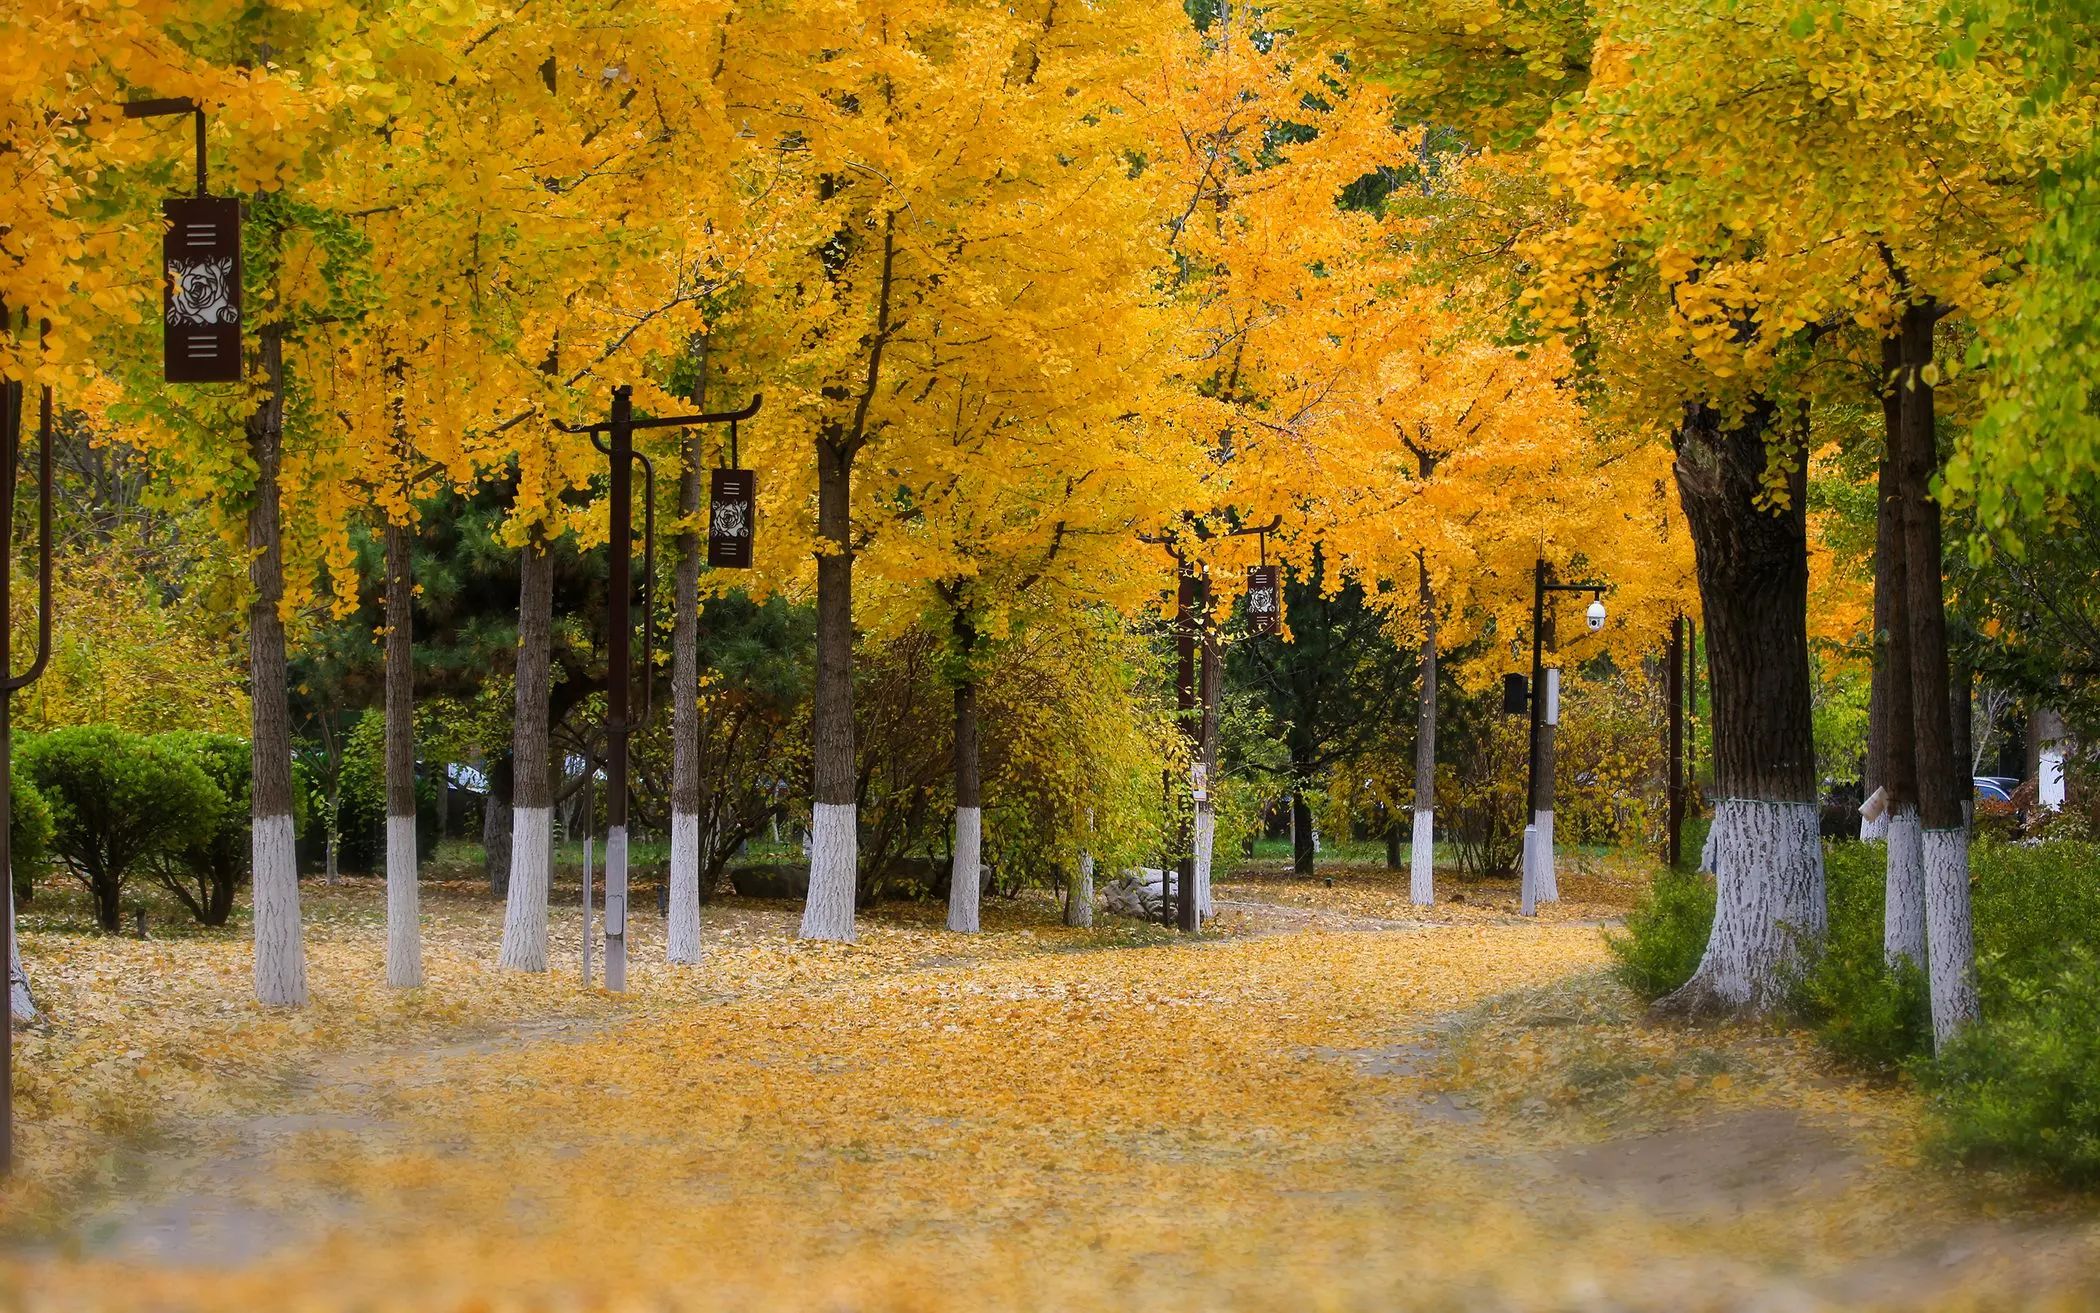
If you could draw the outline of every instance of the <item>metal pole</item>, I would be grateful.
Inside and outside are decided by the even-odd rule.
[[[1668,733],[1667,830],[1664,856],[1667,865],[1674,868],[1680,865],[1682,829],[1685,811],[1684,762],[1684,708],[1683,685],[1685,638],[1685,618],[1680,614],[1673,621],[1667,656],[1666,695],[1669,701]]]
[[[609,436],[610,457],[609,616],[607,637],[608,821],[605,908],[605,988],[620,993],[626,986],[625,928],[628,899],[628,720],[630,693],[630,616],[632,509],[631,502],[632,388],[624,385],[614,388]]]
[[[0,690],[0,873],[9,881],[7,917],[0,918],[0,966],[7,976],[0,1000],[0,1176],[11,1174],[13,1166],[12,1052],[13,1004],[13,905],[11,831],[11,694]],[[11,674],[12,537],[16,464],[18,458],[22,385],[13,379],[0,382],[0,444],[0,528],[4,528],[4,538],[0,538],[0,673]]]
[[[1539,805],[1539,753],[1544,710],[1543,634],[1548,568],[1543,559],[1536,561],[1530,683],[1528,747],[1527,752],[1527,788],[1525,798],[1526,814],[1522,822],[1528,826]]]

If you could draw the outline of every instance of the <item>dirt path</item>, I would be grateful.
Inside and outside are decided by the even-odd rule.
[[[968,945],[914,923],[875,928],[855,950],[794,946],[777,909],[734,908],[701,980],[643,974],[637,997],[616,1007],[468,1027],[408,1046],[338,1045],[262,1099],[168,1121],[164,1138],[132,1151],[118,1190],[37,1242],[18,1244],[0,1272],[0,1308],[87,1310],[648,1308],[827,1309],[1721,1309],[2089,1307],[2100,1237],[2090,1220],[2015,1200],[1979,1201],[1917,1159],[1913,1105],[1831,1075],[1781,1036],[1644,1031],[1596,973],[1605,958],[1593,927],[1376,916],[1360,898],[1330,910],[1236,892],[1230,936],[1199,946],[1150,943],[1141,931],[1063,932],[1021,911]]]

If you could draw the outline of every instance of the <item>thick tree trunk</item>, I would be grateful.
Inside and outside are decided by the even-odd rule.
[[[1968,835],[1956,781],[1946,621],[1943,592],[1940,513],[1929,486],[1937,461],[1933,390],[1921,374],[1932,362],[1936,306],[1927,302],[1907,308],[1902,325],[1903,375],[1899,381],[1901,445],[1896,457],[1900,486],[1906,570],[1907,635],[1910,643],[1911,702],[1916,744],[1916,778],[1925,875],[1925,919],[1932,1016],[1936,1043],[1942,1046],[1978,1015],[1968,870]]]
[[[1311,815],[1307,801],[1302,791],[1294,787],[1290,799],[1292,820],[1293,870],[1298,875],[1312,875],[1315,870],[1316,848]]]
[[[283,592],[279,489],[285,395],[281,329],[271,327],[260,334],[259,355],[269,394],[247,423],[247,439],[257,478],[248,515],[251,587],[249,648],[251,692],[251,861],[255,944],[254,985],[258,1001],[273,1006],[303,1006],[307,1000],[307,981],[295,851],[285,637],[280,610]]]
[[[487,763],[481,837],[484,848],[484,870],[493,896],[507,899],[509,885],[512,821],[510,800],[513,784],[510,756],[507,751]]]
[[[673,761],[671,799],[671,845],[668,881],[667,957],[672,963],[693,964],[701,960],[700,886],[706,857],[702,845],[701,806],[702,796],[699,704],[699,603],[697,594],[701,554],[701,536],[693,530],[701,514],[702,444],[696,432],[683,444],[678,492],[679,513],[686,528],[677,535],[671,694],[672,703]],[[695,402],[704,410],[705,385],[696,392]]]
[[[832,435],[817,440],[820,552],[817,563],[817,668],[812,720],[814,778],[810,881],[800,933],[803,938],[853,941],[857,869],[856,755],[853,718],[852,643],[851,457]]]
[[[539,972],[548,968],[548,913],[552,834],[551,758],[549,740],[553,571],[552,550],[534,534],[522,550],[518,653],[516,665],[511,807],[510,870],[500,965],[510,969]]]
[[[1533,800],[1527,847],[1527,865],[1522,914],[1534,915],[1538,904],[1558,902],[1554,825],[1555,774],[1557,762],[1557,724],[1545,722],[1539,725],[1538,793]],[[1560,669],[1549,667],[1544,674],[1551,688],[1558,688]]]
[[[1807,566],[1804,467],[1797,460],[1787,477],[1785,505],[1775,510],[1762,505],[1773,408],[1761,400],[1732,428],[1709,406],[1689,406],[1677,436],[1676,476],[1695,551],[1707,633],[1716,807],[1712,846],[1718,893],[1714,925],[1705,954],[1692,979],[1658,1006],[1682,1014],[1763,1011],[1781,1003],[1798,954],[1820,943],[1828,923],[1816,791],[1806,621]]]
[[[1434,594],[1424,558],[1418,555],[1420,616],[1423,629],[1418,666],[1418,697],[1415,760],[1413,827],[1410,849],[1410,894],[1413,905],[1429,906],[1434,904],[1434,831],[1438,656]]]
[[[418,872],[414,775],[412,590],[409,528],[390,519],[383,530],[387,581],[385,608],[387,630],[385,642],[385,782],[387,809],[386,877],[387,883],[387,981],[391,987],[412,988],[423,984],[420,944]]]
[[[954,689],[953,765],[955,805],[949,903],[947,929],[961,933],[976,933],[980,930],[982,816],[976,684],[966,676]]]
[[[1875,762],[1876,786],[1887,794],[1878,833],[1885,841],[1884,955],[1892,965],[1905,960],[1921,968],[1925,962],[1924,875],[1918,808],[1915,727],[1911,710],[1912,680],[1901,487],[1894,456],[1900,448],[1901,400],[1896,380],[1902,363],[1900,338],[1883,340],[1885,452],[1878,474],[1875,674],[1885,705],[1870,708],[1870,742],[1879,716],[1879,757]]]

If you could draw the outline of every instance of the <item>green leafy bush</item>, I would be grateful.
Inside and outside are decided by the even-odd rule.
[[[19,753],[19,768],[50,806],[54,850],[67,868],[91,893],[99,926],[112,933],[119,928],[121,891],[132,873],[165,849],[203,842],[224,805],[223,796],[203,770],[173,745],[104,725],[68,727],[24,741]]]
[[[2100,957],[2083,944],[2066,949],[2057,970],[2039,980],[2008,977],[1994,960],[1984,974],[2000,986],[1984,1020],[1950,1045],[1938,1063],[1922,1069],[1942,1124],[1942,1146],[1967,1159],[2020,1166],[2077,1186],[2100,1186],[2100,1021]]]
[[[235,892],[250,866],[251,747],[247,738],[206,732],[180,732],[157,736],[155,742],[197,765],[217,788],[219,799],[208,828],[192,841],[171,843],[153,856],[152,869],[155,878],[184,904],[202,926],[223,926],[232,910]]]
[[[11,871],[15,897],[18,903],[29,903],[34,895],[34,877],[49,861],[52,826],[50,810],[41,795],[18,771],[10,775],[10,823],[9,827]]]
[[[1618,963],[1616,974],[1625,984],[1647,998],[1659,998],[1689,981],[1704,953],[1715,913],[1716,893],[1712,877],[1689,871],[1665,869],[1658,872],[1652,886],[1626,918],[1625,933],[1607,935],[1607,944]]]
[[[1886,848],[1878,844],[1845,843],[1827,846],[1825,863],[1829,913],[1828,938],[1794,990],[1794,1006],[1824,1045],[1849,1061],[1874,1070],[1890,1073],[1918,1055],[1930,1053],[1932,1038],[1927,982],[1922,971],[1910,963],[1891,968],[1884,955]]]

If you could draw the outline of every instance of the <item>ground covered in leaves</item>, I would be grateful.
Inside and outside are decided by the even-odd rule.
[[[1194,944],[1128,921],[1069,931],[1048,901],[993,905],[981,937],[944,934],[936,907],[876,908],[854,947],[795,942],[795,907],[726,899],[707,908],[708,963],[680,972],[661,965],[661,922],[640,916],[633,993],[618,999],[577,986],[578,914],[556,914],[556,970],[536,979],[493,969],[502,909],[471,882],[426,890],[429,987],[401,995],[380,985],[382,891],[375,881],[309,891],[314,1007],[266,1014],[247,1002],[248,955],[239,935],[103,940],[27,916],[26,955],[52,1020],[19,1038],[23,1172],[5,1199],[0,1307],[73,1310],[384,1309],[1538,1309],[2089,1308],[2099,1301],[2100,1227],[2078,1206],[1930,1162],[1914,1095],[1847,1076],[1781,1030],[1653,1028],[1607,976],[1601,928],[1638,880],[1606,868],[1564,877],[1569,903],[1524,923],[1498,888],[1464,886],[1426,916],[1406,904],[1404,876],[1352,869],[1327,882],[1259,872],[1219,887],[1220,929]]]

